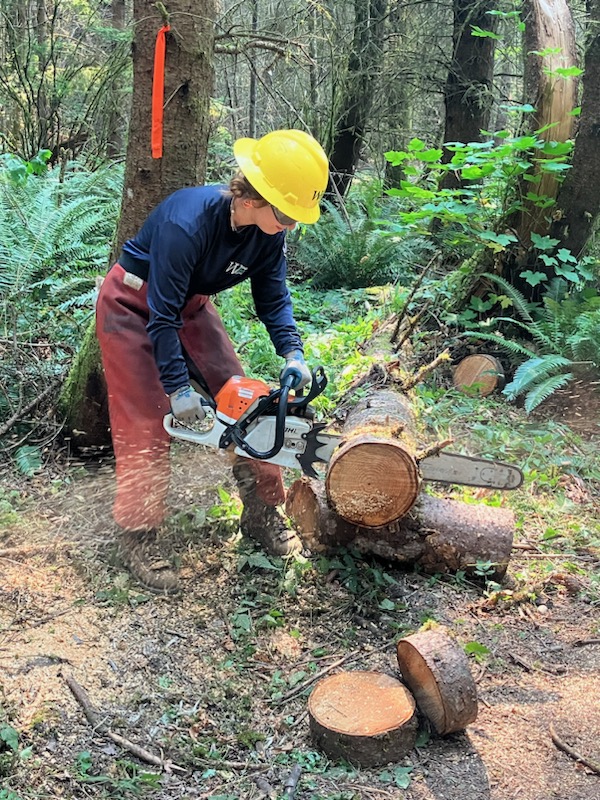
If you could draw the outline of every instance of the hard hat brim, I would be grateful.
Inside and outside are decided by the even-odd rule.
[[[313,208],[306,208],[286,202],[281,196],[265,179],[263,174],[254,161],[254,153],[257,140],[252,138],[242,138],[235,141],[233,147],[234,156],[241,171],[253,187],[265,200],[273,205],[280,211],[300,223],[311,224],[316,222],[320,216],[320,208],[318,202]]]

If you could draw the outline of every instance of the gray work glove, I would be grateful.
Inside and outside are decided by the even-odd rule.
[[[181,387],[181,388],[169,396],[171,408],[174,417],[181,422],[190,425],[195,422],[203,420],[205,416],[205,411],[201,402],[201,396],[190,385]]]
[[[280,374],[280,384],[291,374],[296,378],[296,382],[292,384],[292,388],[297,389],[301,389],[308,385],[312,382],[312,376],[305,362],[302,350],[295,350],[285,354],[286,363]]]

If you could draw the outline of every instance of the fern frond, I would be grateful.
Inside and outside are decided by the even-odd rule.
[[[522,293],[515,287],[505,279],[498,275],[491,273],[483,273],[483,277],[485,277],[499,285],[504,291],[507,296],[512,300],[515,309],[525,321],[532,323],[534,320],[530,313],[530,305]]]
[[[513,379],[510,383],[505,386],[503,393],[511,400],[523,394],[532,386],[551,373],[563,368],[572,365],[572,361],[561,356],[552,355],[548,356],[535,357],[521,364],[514,374]]]
[[[572,373],[563,373],[563,374],[551,376],[531,390],[527,395],[525,399],[524,406],[526,413],[529,413],[558,390],[566,385],[571,381],[573,377]]]
[[[509,353],[523,355],[532,358],[536,356],[536,353],[530,349],[512,340],[508,340],[497,334],[474,331],[464,331],[461,335],[492,342]]]

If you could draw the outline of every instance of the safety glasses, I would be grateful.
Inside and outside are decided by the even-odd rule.
[[[298,221],[282,213],[281,211],[271,204],[269,204],[276,220],[282,225],[287,226],[291,225],[295,225]]]

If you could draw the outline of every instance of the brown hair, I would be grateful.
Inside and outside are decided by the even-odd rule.
[[[240,170],[234,174],[229,183],[228,192],[234,197],[248,199],[256,201],[260,201],[260,205],[268,205],[267,201],[258,193],[243,174]]]

